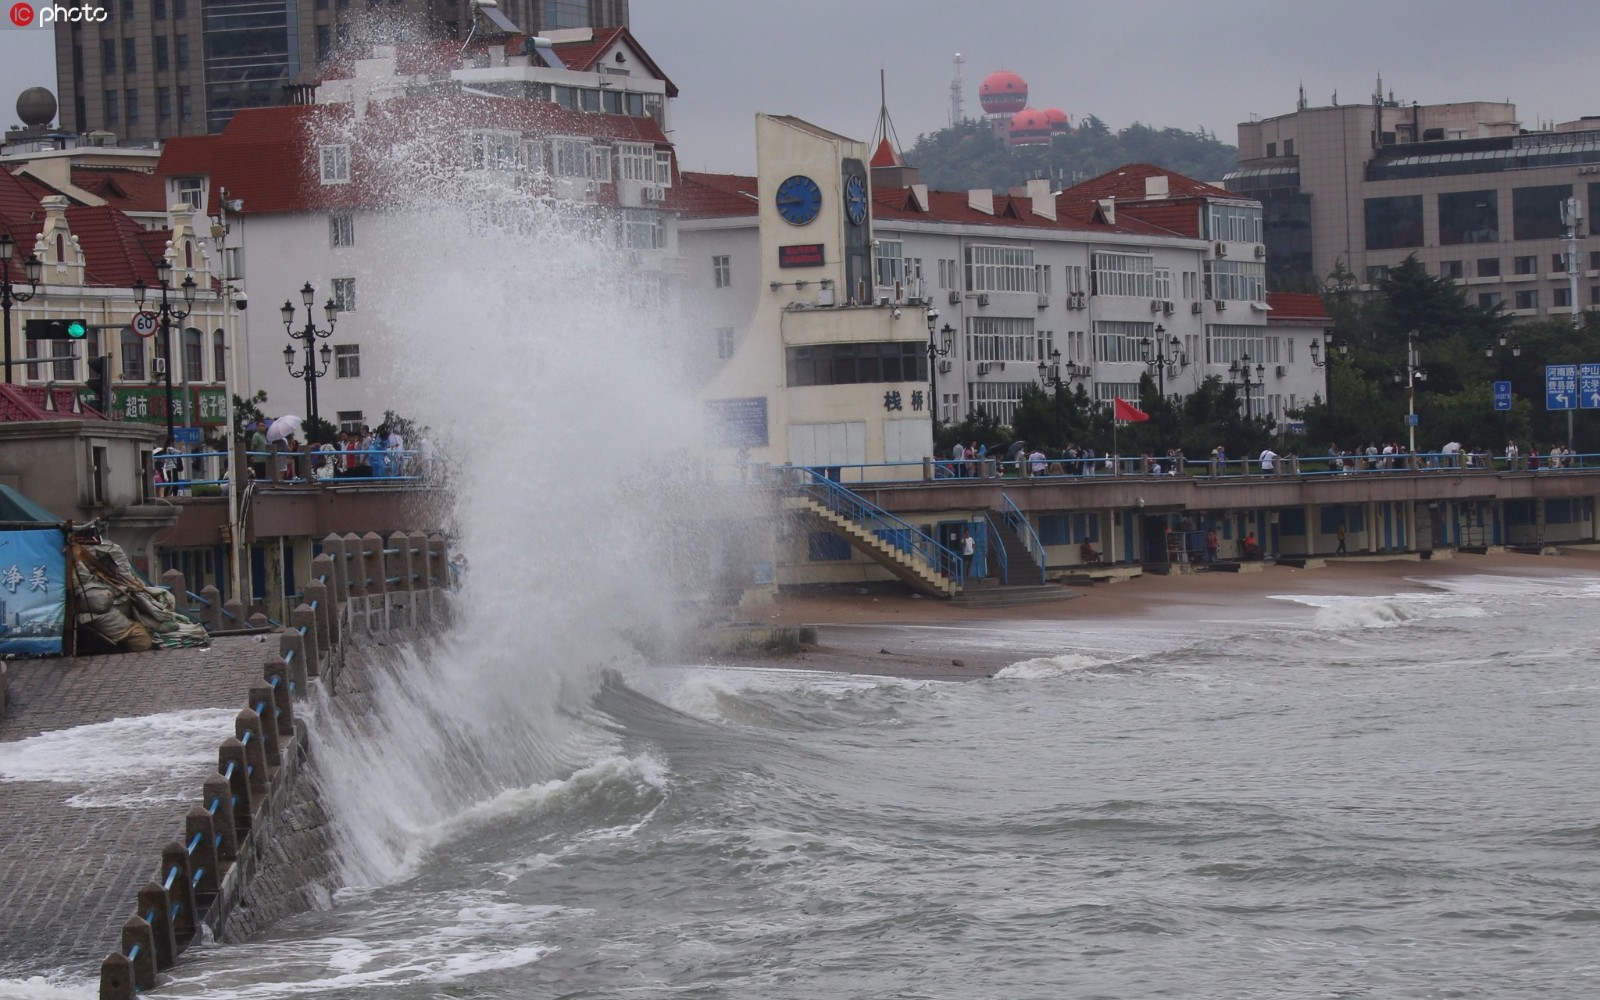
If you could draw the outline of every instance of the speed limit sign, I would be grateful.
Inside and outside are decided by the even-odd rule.
[[[159,317],[154,312],[142,311],[135,314],[131,322],[131,327],[136,334],[142,337],[151,337],[157,332]]]

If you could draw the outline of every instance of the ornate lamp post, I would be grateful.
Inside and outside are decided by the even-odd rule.
[[[1497,338],[1497,345],[1493,343],[1485,348],[1485,357],[1492,360],[1496,357],[1497,351],[1505,349],[1508,344],[1508,338],[1504,333],[1500,333]],[[1519,343],[1511,342],[1510,349],[1513,357],[1520,357],[1521,348]]]
[[[1326,366],[1331,357],[1331,352],[1336,348],[1341,356],[1347,355],[1348,351],[1347,343],[1335,345],[1330,337],[1327,346],[1330,353],[1328,359],[1322,358],[1320,354],[1322,346],[1318,339],[1313,339],[1309,346],[1312,361],[1315,366],[1321,368]]]
[[[1158,377],[1158,394],[1165,400],[1165,377],[1175,377],[1190,363],[1187,355],[1181,352],[1182,343],[1176,335],[1164,341],[1165,327],[1159,324],[1154,327],[1154,341],[1147,337],[1139,341],[1142,359],[1151,373]]]
[[[1091,370],[1089,364],[1080,365],[1074,361],[1068,361],[1064,366],[1061,362],[1061,352],[1054,348],[1049,354],[1049,363],[1042,359],[1038,364],[1039,377],[1043,386],[1054,391],[1055,427],[1058,443],[1062,437],[1061,418],[1061,391],[1076,380],[1088,378]]]
[[[936,325],[940,315],[938,309],[930,308],[926,311],[928,334],[927,350],[929,363],[930,385],[930,408],[933,418],[933,425],[937,427],[940,415],[940,401],[937,389],[937,367],[939,359],[948,356],[952,349],[955,329],[947,323],[938,332],[940,339],[936,339]]]
[[[172,263],[163,257],[156,266],[161,295],[160,304],[153,304],[159,318],[160,350],[165,383],[167,437],[169,442],[174,438],[174,418],[171,346],[172,325],[187,318],[192,309],[198,286],[192,274],[187,274],[181,285],[184,306],[181,310],[169,298]],[[145,310],[147,287],[142,279],[135,279],[134,286],[136,306],[141,312]],[[187,424],[188,408],[186,400],[185,411]]]
[[[1252,372],[1249,355],[1245,354],[1237,361],[1232,363],[1228,369],[1230,378],[1242,386],[1245,398],[1245,414],[1247,421],[1254,419],[1252,389],[1264,386],[1265,364],[1256,364]]]
[[[9,384],[12,380],[13,357],[11,315],[12,304],[30,301],[35,296],[43,271],[43,263],[36,254],[30,253],[24,262],[29,290],[25,292],[19,291],[11,279],[10,262],[15,253],[16,245],[8,231],[0,231],[0,311],[3,315],[5,381]]]
[[[303,379],[306,384],[306,412],[308,425],[318,420],[317,382],[329,369],[333,352],[331,347],[325,344],[320,349],[321,367],[317,367],[316,340],[332,337],[339,308],[330,296],[324,307],[327,323],[327,329],[318,329],[314,324],[313,307],[315,290],[308,280],[300,291],[306,314],[306,324],[298,330],[293,328],[296,310],[291,301],[286,300],[281,310],[286,332],[292,341],[298,340],[304,343],[305,360],[299,371],[294,368],[296,349],[293,343],[286,346],[283,353],[286,368],[293,379]]]
[[[1404,383],[1407,389],[1408,399],[1407,421],[1408,427],[1408,450],[1411,455],[1416,455],[1415,434],[1417,421],[1415,407],[1415,383],[1427,380],[1427,370],[1418,366],[1418,354],[1415,345],[1416,329],[1408,332],[1406,360],[1403,367],[1392,372],[1395,383]]]

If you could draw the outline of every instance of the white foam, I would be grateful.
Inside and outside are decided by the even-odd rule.
[[[53,980],[43,977],[31,977],[27,979],[0,979],[0,1000],[94,1000],[98,995],[98,983],[85,981]]]
[[[1010,679],[1035,680],[1083,674],[1105,666],[1113,661],[1089,654],[1075,653],[1064,653],[1055,656],[1035,658],[1010,665],[1000,670],[994,675],[996,679]]]
[[[700,666],[677,672],[664,687],[659,683],[660,671],[630,678],[630,683],[678,711],[708,721],[729,721],[730,701],[740,701],[753,696],[792,695],[824,702],[841,702],[871,691],[933,690],[948,687],[949,681],[832,672],[789,668],[747,667],[743,668]]]
[[[218,744],[232,735],[236,709],[198,709],[127,718],[48,732],[22,740],[0,744],[0,782],[49,782],[83,787],[83,791],[67,799],[69,805],[80,808],[129,808],[188,799],[199,793],[190,771],[203,772],[207,764],[215,765]]]
[[[1437,619],[1484,617],[1489,611],[1475,603],[1464,601],[1452,594],[1435,592],[1419,592],[1370,597],[1358,597],[1319,595],[1271,595],[1270,599],[1293,602],[1317,609],[1311,621],[1311,628],[1321,631],[1339,631],[1394,627],[1413,622]]]

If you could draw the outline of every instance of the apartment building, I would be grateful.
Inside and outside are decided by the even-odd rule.
[[[1491,102],[1409,105],[1376,95],[1370,104],[1299,106],[1293,113],[1239,124],[1239,167],[1224,178],[1226,189],[1262,202],[1269,287],[1308,288],[1342,266],[1358,285],[1370,286],[1412,253],[1433,273],[1462,283],[1470,300],[1484,306],[1500,305],[1517,318],[1560,316],[1600,305],[1600,243],[1593,234],[1600,219],[1600,116],[1533,131],[1521,127],[1514,104]]]
[[[342,45],[432,37],[463,39],[471,32],[478,0],[410,0],[384,5],[346,0],[102,0],[108,15],[104,21],[73,21],[56,25],[57,86],[63,127],[79,134],[106,130],[129,142],[220,132],[240,109],[288,104],[290,87],[320,80],[324,64]],[[554,30],[627,25],[629,0],[501,0],[497,9],[520,31],[533,35]]]

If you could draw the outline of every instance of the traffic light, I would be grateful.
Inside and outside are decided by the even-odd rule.
[[[25,325],[25,339],[30,341],[43,340],[75,340],[85,338],[89,329],[84,318],[69,318],[67,319],[27,319]]]
[[[110,355],[97,355],[87,359],[88,370],[87,391],[82,399],[85,404],[103,413],[109,413],[112,403],[110,365],[112,360]]]

